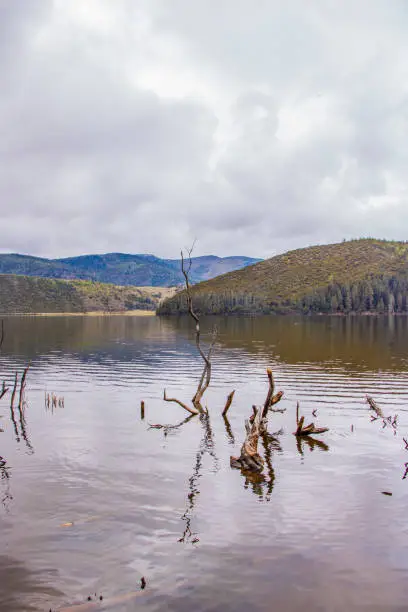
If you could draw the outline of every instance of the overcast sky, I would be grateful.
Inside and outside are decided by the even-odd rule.
[[[107,251],[146,252],[173,258],[197,237],[196,254],[269,256],[293,248],[367,235],[408,240],[408,5],[406,0],[87,0],[0,0],[0,163],[1,249],[52,257]]]

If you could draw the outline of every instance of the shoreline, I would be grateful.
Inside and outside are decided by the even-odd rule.
[[[127,311],[98,311],[76,312],[32,312],[0,313],[0,318],[17,316],[22,317],[60,317],[68,316],[72,317],[101,316],[140,316],[144,317],[149,316],[155,316],[155,310],[129,310]]]

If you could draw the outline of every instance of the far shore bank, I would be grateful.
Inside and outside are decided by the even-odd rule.
[[[20,312],[12,313],[0,313],[0,318],[17,316],[34,317],[63,317],[70,316],[74,317],[95,316],[155,316],[155,310],[129,310],[127,311],[100,311],[78,312],[48,312],[18,313]]]

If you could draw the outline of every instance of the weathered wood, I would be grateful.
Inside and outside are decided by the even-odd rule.
[[[262,413],[262,418],[266,418],[268,410],[271,404],[272,399],[274,395],[274,382],[272,370],[268,367],[266,371],[267,373],[269,384],[269,386]]]
[[[320,434],[324,433],[330,430],[326,427],[315,427],[312,423],[310,427],[309,425],[306,431],[306,429],[302,430],[294,435],[301,436],[306,436]]]
[[[297,426],[296,431],[292,433],[297,436],[307,436],[311,435],[320,434],[329,431],[329,429],[325,427],[316,427],[313,422],[305,426],[304,425],[305,416],[302,416],[299,419],[299,402],[297,402],[296,411],[296,422]]]
[[[278,403],[283,396],[284,392],[283,391],[279,391],[278,393],[273,396],[270,402],[270,409],[277,403]],[[283,409],[283,411],[285,410],[287,409]]]
[[[189,407],[188,405],[182,402],[176,398],[168,398],[166,394],[166,390],[164,390],[163,399],[164,401],[177,403],[179,405],[191,414],[196,415],[200,413],[197,409]]]
[[[297,428],[295,434],[296,435],[300,435],[300,433],[302,430],[303,425],[305,416],[303,416],[298,420],[297,424]]]
[[[24,394],[25,390],[26,378],[28,371],[30,367],[30,363],[24,370],[22,375],[20,384],[19,401],[18,407],[20,411],[23,409],[24,403]]]
[[[166,394],[164,391],[164,400],[177,403],[192,414],[204,414],[206,411],[201,404],[202,398],[210,383],[211,379],[211,355],[216,339],[217,332],[214,327],[212,340],[207,355],[206,355],[201,346],[200,337],[201,339],[200,320],[193,307],[193,302],[190,287],[189,275],[192,263],[191,256],[194,245],[188,252],[188,266],[186,268],[184,254],[181,250],[181,267],[185,282],[185,289],[188,313],[195,322],[195,339],[196,347],[204,363],[203,370],[198,383],[197,389],[192,399],[193,409],[189,408],[185,403],[177,399],[166,399]]]
[[[273,375],[271,368],[267,368],[266,372],[268,377],[269,385],[267,395],[264,404],[262,412],[262,417],[264,420],[267,416],[269,410],[282,412],[286,409],[280,410],[272,410],[272,406],[278,403],[283,396],[283,392],[279,391],[278,393],[274,394],[275,386]]]
[[[226,416],[229,409],[232,403],[235,392],[235,390],[233,390],[228,396],[226,402],[222,415],[224,417]]]
[[[384,415],[381,409],[371,396],[366,395],[366,400],[368,403],[371,409],[376,413],[377,417],[382,418],[384,418]]]
[[[241,449],[240,457],[235,457],[231,456],[230,461],[231,467],[234,467],[255,472],[263,471],[264,461],[258,452],[258,443],[260,434],[263,410],[258,409],[252,424],[251,426],[247,420],[245,424],[247,435]]]
[[[142,399],[141,402],[141,407],[140,405],[141,414],[141,420],[144,420],[145,416],[145,403]]]

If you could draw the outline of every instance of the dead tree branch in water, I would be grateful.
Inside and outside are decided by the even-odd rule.
[[[266,371],[267,375],[269,384],[266,398],[262,408],[258,408],[255,406],[253,406],[253,413],[249,419],[250,423],[253,423],[257,410],[261,411],[261,415],[260,431],[267,431],[267,419],[269,411],[274,412],[278,412],[282,413],[286,411],[286,408],[280,409],[276,409],[272,407],[279,402],[283,396],[283,391],[279,391],[278,393],[274,393],[275,389],[275,385],[272,370],[268,367]]]
[[[371,422],[377,421],[377,420],[381,419],[383,423],[383,429],[388,426],[392,427],[395,436],[397,432],[398,420],[398,416],[396,413],[394,416],[390,415],[389,416],[385,416],[382,410],[371,396],[366,395],[366,400],[372,410],[375,412],[376,416],[371,415]]]
[[[245,421],[245,426],[247,435],[241,449],[240,457],[235,457],[231,456],[230,461],[232,467],[238,468],[255,472],[259,472],[263,470],[264,461],[258,452],[258,443],[261,430],[263,410],[255,408],[255,416],[251,425],[249,420]]]
[[[183,251],[181,251],[181,259],[182,273],[184,277],[188,312],[195,324],[195,339],[196,347],[204,363],[203,371],[198,384],[196,392],[192,400],[194,406],[199,413],[204,411],[201,405],[202,398],[211,381],[211,353],[215,342],[216,336],[215,329],[213,332],[213,338],[207,356],[201,348],[200,338],[201,334],[199,317],[194,310],[190,287],[189,274],[191,270],[192,262],[191,255],[194,245],[188,252],[188,267],[186,268]]]
[[[6,385],[5,381],[3,381],[2,386],[0,390],[0,399],[7,393],[9,389]]]
[[[163,400],[169,402],[175,402],[187,411],[191,413],[192,415],[196,415],[200,412],[194,408],[189,407],[189,406],[176,398],[168,398],[166,394],[166,390],[164,390],[163,396]]]
[[[201,336],[200,319],[193,307],[193,302],[191,293],[190,274],[192,263],[191,255],[195,244],[188,250],[188,265],[186,262],[183,251],[181,251],[181,267],[185,282],[185,291],[188,313],[193,320],[195,325],[195,342],[198,352],[204,363],[202,373],[195,393],[192,399],[193,409],[183,402],[175,398],[167,398],[165,390],[163,400],[176,403],[192,414],[201,414],[205,412],[201,402],[204,395],[211,382],[211,372],[212,368],[211,359],[211,354],[216,340],[217,332],[214,327],[212,334],[212,340],[206,355],[201,345]],[[228,408],[232,401],[232,397]]]
[[[371,396],[366,395],[366,400],[370,407],[376,414],[377,418],[385,418],[385,417],[381,409],[374,400]]]
[[[235,390],[234,390],[228,395],[225,406],[223,410],[222,415],[224,417],[226,417],[228,411],[232,403],[235,392]]]
[[[315,427],[315,424],[313,422],[306,426],[304,426],[304,422],[305,418],[304,416],[299,417],[299,402],[297,402],[296,411],[296,420],[297,428],[293,435],[298,436],[306,436],[324,433],[330,430],[325,427]]]
[[[24,399],[25,393],[26,376],[30,367],[30,363],[24,370],[22,375],[20,384],[19,401],[18,407],[20,411],[23,410],[25,401]]]
[[[271,409],[275,404],[279,402],[283,395],[283,391],[280,391],[276,394],[274,394],[275,385],[272,370],[269,368],[266,370],[269,383],[269,386],[266,398],[264,404],[262,412],[262,418],[267,418],[268,412],[270,410],[275,411]],[[284,409],[278,411],[283,412],[286,410]]]

